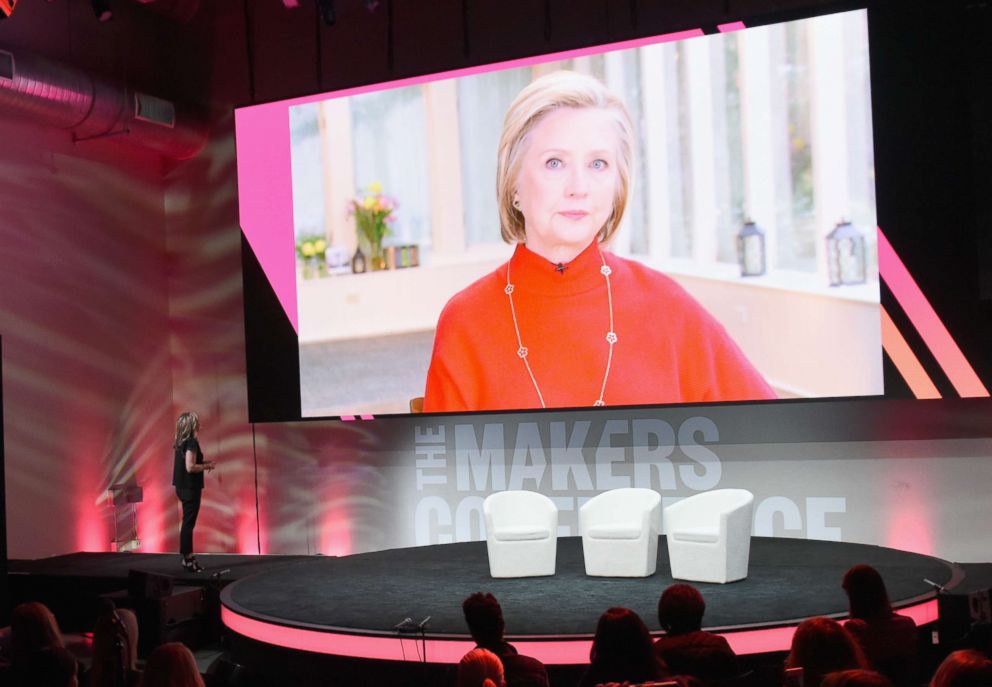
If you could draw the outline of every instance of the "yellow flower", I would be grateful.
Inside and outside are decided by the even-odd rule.
[[[326,241],[323,239],[319,239],[314,242],[314,248],[316,253],[323,253],[326,251],[327,245]]]
[[[371,196],[367,196],[364,200],[363,203],[363,207],[366,209],[371,209],[373,205],[374,201],[374,200]]]
[[[314,256],[315,252],[315,247],[313,242],[307,242],[303,243],[301,251],[304,257],[310,257]]]
[[[378,194],[382,192],[383,188],[382,184],[378,181],[373,181],[369,186],[370,192],[374,194]]]

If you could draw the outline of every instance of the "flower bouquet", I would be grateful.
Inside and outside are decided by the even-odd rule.
[[[350,202],[350,209],[355,218],[360,247],[365,249],[369,257],[369,265],[373,271],[387,268],[382,245],[383,239],[391,233],[390,225],[395,219],[394,211],[397,206],[396,201],[382,193],[382,185],[378,182],[374,182]]]
[[[296,249],[297,255],[301,262],[304,278],[309,279],[316,275],[323,276],[327,269],[326,261],[327,241],[323,236],[315,235],[305,235],[297,238]]]

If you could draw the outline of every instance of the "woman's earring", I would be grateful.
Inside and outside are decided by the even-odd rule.
[[[518,210],[520,209],[521,204],[519,198],[515,198],[512,202],[513,207]]]

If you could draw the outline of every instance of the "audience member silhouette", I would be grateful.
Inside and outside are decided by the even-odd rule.
[[[896,687],[909,687],[918,683],[918,636],[915,622],[910,618],[893,612],[883,579],[875,569],[867,565],[856,565],[847,571],[843,579],[842,586],[848,596],[850,619],[844,626],[858,642],[872,668],[887,676]]]
[[[506,683],[504,677],[504,667],[498,656],[494,653],[486,649],[476,648],[467,653],[459,662],[457,677],[457,687],[504,687]]]
[[[497,599],[490,593],[477,592],[466,598],[462,605],[463,613],[471,635],[479,648],[487,649],[500,658],[503,666],[507,687],[548,687],[549,681],[546,667],[537,659],[527,656],[520,655],[514,647],[504,639],[505,624],[501,607]]]
[[[737,658],[726,639],[716,634],[702,631],[702,621],[705,610],[705,602],[700,592],[692,585],[679,583],[669,586],[662,594],[658,603],[658,617],[660,625],[666,634],[654,642],[654,652],[667,665],[670,672],[676,675],[691,675],[710,681],[730,678],[740,673]]]
[[[139,683],[140,675],[136,669],[137,661],[138,623],[133,611],[126,609],[116,609],[112,603],[108,601],[94,627],[93,636],[93,656],[91,666],[86,675],[85,683],[87,687],[133,687]]]
[[[10,666],[8,675],[12,684],[29,684],[28,675],[29,665],[37,653],[49,648],[64,648],[64,641],[55,617],[45,605],[37,602],[28,602],[17,605],[11,613],[10,638]]]
[[[76,660],[68,650],[63,647],[55,646],[48,646],[34,653],[28,660],[22,685],[34,687],[78,687],[78,665]]]
[[[160,645],[152,651],[148,658],[140,682],[140,687],[205,687],[204,682],[198,670],[193,654],[186,646],[177,642],[173,642]]]
[[[11,617],[11,655],[12,663],[27,659],[36,652],[48,647],[64,647],[64,641],[57,622],[54,616],[45,605],[37,602],[29,602],[20,604],[14,608]]]
[[[839,671],[827,674],[823,679],[821,683],[821,687],[893,687],[892,682],[885,676],[873,670],[856,669],[852,670]]]
[[[803,621],[798,627],[794,635],[790,652],[786,660],[786,668],[803,668],[803,687],[820,687],[823,677],[831,672],[855,669],[866,669],[868,665],[863,653],[854,638],[836,621],[823,617],[815,617]]]
[[[930,687],[989,687],[992,683],[992,661],[980,652],[973,650],[960,650],[952,653],[940,664],[930,683]]]
[[[647,628],[640,617],[632,610],[620,607],[614,607],[607,610],[599,619],[590,655],[590,665],[580,683],[580,687],[592,687],[601,683],[618,682],[629,682],[634,683],[658,680],[668,675],[667,666],[654,654],[651,638]]]

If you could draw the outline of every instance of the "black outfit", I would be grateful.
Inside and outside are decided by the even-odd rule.
[[[204,481],[203,472],[189,473],[186,469],[185,454],[187,450],[194,452],[196,464],[203,464],[204,458],[196,437],[190,437],[175,448],[175,454],[173,480],[177,495],[182,505],[183,518],[180,534],[180,552],[185,559],[193,553],[193,532],[200,507]]]
[[[548,687],[549,681],[546,667],[538,659],[519,654],[514,646],[505,641],[490,644],[477,644],[479,648],[487,649],[497,655],[503,664],[506,687]]]
[[[918,630],[914,621],[906,616],[893,613],[887,616],[868,619],[850,619],[843,625],[854,637],[861,647],[873,669],[889,678],[895,687],[910,687],[919,684]]]
[[[737,658],[726,639],[722,636],[700,630],[681,634],[665,634],[654,643],[654,650],[657,656],[666,662],[671,673],[677,675],[689,675],[705,680],[722,680],[732,678],[740,673]]]

